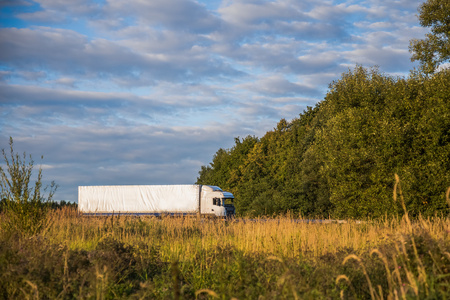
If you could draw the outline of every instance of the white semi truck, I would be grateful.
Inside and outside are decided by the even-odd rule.
[[[233,203],[234,197],[231,193],[223,191],[218,186],[200,185],[119,185],[115,186],[78,186],[78,211],[87,215],[103,215],[120,214],[143,215],[197,215],[223,217],[232,217],[235,213],[235,209]]]

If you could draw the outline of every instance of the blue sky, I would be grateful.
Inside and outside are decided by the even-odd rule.
[[[393,75],[406,76],[415,65],[410,62],[409,40],[423,37],[428,32],[417,22],[417,8],[423,1],[407,0],[290,1],[228,0],[219,1],[157,0],[100,1],[80,0],[8,0],[0,2],[0,148],[7,148],[10,135],[14,138],[16,150],[32,154],[37,166],[42,163],[44,180],[54,180],[59,186],[54,199],[76,201],[78,185],[145,184],[194,184],[201,166],[208,164],[218,149],[232,147],[235,137],[260,136],[274,128],[281,118],[294,119],[305,109],[323,99],[331,82],[357,64],[367,67],[378,66],[381,71]]]

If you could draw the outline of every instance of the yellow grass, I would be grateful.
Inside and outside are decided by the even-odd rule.
[[[448,217],[421,218],[411,220],[406,213],[403,217],[361,222],[351,221],[327,221],[316,223],[288,216],[271,219],[250,220],[242,219],[227,221],[189,217],[168,217],[164,218],[123,216],[101,217],[80,216],[74,209],[65,208],[50,212],[48,225],[39,237],[65,251],[67,261],[68,249],[94,251],[102,240],[111,238],[133,247],[133,255],[150,258],[153,250],[158,249],[158,258],[163,262],[174,265],[173,269],[178,271],[177,263],[182,268],[195,268],[191,275],[196,281],[191,285],[197,288],[196,296],[201,297],[208,295],[214,298],[217,292],[203,285],[202,277],[211,278],[210,270],[217,270],[217,261],[235,263],[233,256],[225,253],[239,252],[240,257],[249,257],[262,263],[266,261],[277,261],[283,273],[277,279],[277,284],[292,289],[289,293],[293,298],[298,298],[300,289],[292,279],[292,269],[288,268],[292,261],[317,263],[331,261],[338,293],[343,298],[351,297],[361,291],[358,287],[361,283],[353,283],[355,272],[362,274],[367,284],[368,296],[373,299],[405,299],[409,297],[432,296],[438,284],[440,292],[445,290],[447,267],[446,262],[450,257],[448,246],[450,242],[450,221]],[[96,265],[94,286],[98,298],[102,298],[108,282],[108,270]],[[31,280],[24,291],[30,298],[39,296]],[[429,250],[423,250],[428,244],[431,240]],[[374,263],[380,267],[373,270]],[[64,265],[64,275],[68,266]]]
[[[408,218],[358,222],[351,221],[343,222],[310,223],[305,220],[292,219],[284,217],[268,220],[255,220],[251,221],[240,219],[229,221],[189,218],[164,218],[119,216],[109,217],[79,217],[75,211],[64,210],[57,212],[53,212],[51,217],[53,221],[50,227],[45,231],[44,235],[53,242],[62,244],[71,249],[94,249],[98,242],[107,237],[112,237],[128,244],[137,244],[141,242],[159,246],[162,257],[165,261],[188,260],[208,249],[212,250],[229,247],[241,251],[245,254],[260,254],[291,258],[302,256],[316,257],[350,248],[354,251],[369,251],[386,242],[398,239],[415,228],[427,231],[431,237],[437,239],[448,235],[450,227],[448,218],[421,219],[411,222]]]

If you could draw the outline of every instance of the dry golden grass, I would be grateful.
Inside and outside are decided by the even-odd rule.
[[[203,219],[199,220],[193,217],[169,217],[165,218],[118,216],[108,217],[90,217],[80,216],[73,210],[68,209],[53,212],[51,216],[52,224],[44,233],[47,238],[55,242],[67,245],[69,249],[93,249],[100,240],[110,236],[128,244],[135,244],[143,242],[159,246],[164,258],[168,261],[190,259],[202,250],[230,247],[248,254],[256,253],[291,258],[302,256],[316,257],[331,253],[335,253],[344,249],[352,249],[357,252],[374,250],[379,245],[398,238],[415,230],[426,230],[432,238],[440,238],[448,235],[450,228],[449,220],[445,218],[420,218],[412,223],[407,217],[400,219],[390,219],[361,222],[350,221],[346,222],[329,222],[316,223],[305,220],[283,217],[267,220],[251,220],[239,219],[228,221]]]
[[[50,211],[48,225],[38,237],[26,237],[16,242],[0,230],[0,234],[13,248],[22,249],[21,243],[40,246],[41,250],[27,250],[35,255],[29,262],[36,272],[41,269],[41,253],[52,252],[54,263],[60,267],[62,286],[73,286],[73,291],[101,299],[116,292],[117,276],[114,270],[114,262],[100,262],[103,254],[114,258],[116,251],[126,251],[127,259],[154,262],[159,274],[156,281],[145,279],[148,273],[139,269],[139,284],[130,282],[122,287],[132,286],[136,293],[150,293],[164,299],[169,294],[168,286],[180,292],[183,286],[189,286],[191,296],[198,297],[221,295],[246,297],[248,284],[260,277],[259,283],[252,287],[251,295],[256,297],[262,293],[283,298],[299,298],[316,293],[344,298],[401,299],[425,296],[433,298],[446,295],[450,256],[450,223],[448,217],[421,218],[411,220],[406,213],[403,217],[361,222],[352,221],[340,222],[328,220],[314,223],[288,216],[265,220],[261,219],[251,220],[239,219],[228,221],[204,219],[193,217],[167,217],[163,218],[122,216],[90,217],[79,215],[76,210],[69,208]],[[32,298],[52,291],[36,277],[29,276],[28,281],[19,282],[9,290],[8,295],[26,295]],[[71,282],[69,277],[70,262],[78,266],[80,274],[93,274],[89,286],[84,286],[78,279]],[[167,279],[164,274],[172,271],[189,280],[181,282],[177,279]],[[91,261],[88,265],[73,260],[77,257]],[[53,263],[42,267],[52,270]],[[8,270],[15,270],[17,266],[12,264]],[[215,280],[223,277],[232,281]],[[4,277],[4,285],[8,286],[7,277]],[[105,245],[112,248],[105,251]]]
[[[167,217],[163,218],[122,216],[102,217],[93,217],[81,216],[72,208],[65,208],[51,212],[49,225],[43,233],[51,241],[65,245],[70,249],[93,249],[102,238],[111,237],[131,245],[143,242],[159,246],[164,259],[168,261],[179,260],[188,260],[206,249],[231,248],[241,251],[246,254],[255,254],[272,255],[287,258],[295,258],[300,256],[317,257],[347,249],[352,249],[357,253],[361,251],[370,251],[387,242],[399,240],[404,236],[419,230],[426,231],[429,236],[434,239],[448,238],[450,231],[449,217],[420,218],[411,222],[406,210],[398,176],[397,175],[394,190],[394,201],[400,195],[400,201],[405,211],[403,218],[389,218],[364,222],[348,221],[340,222],[328,220],[321,222],[310,222],[290,216],[283,216],[273,219],[257,219],[253,220],[237,219],[230,221],[199,219],[195,217]],[[446,195],[448,200],[450,188]],[[414,238],[412,242],[415,249]]]

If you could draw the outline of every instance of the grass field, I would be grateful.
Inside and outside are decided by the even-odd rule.
[[[50,212],[47,227],[38,235],[24,235],[2,229],[0,244],[0,298],[9,299],[202,299],[210,298],[231,299],[450,299],[450,223],[447,217],[439,217],[410,221],[407,217],[374,221],[320,224],[294,221],[289,215],[268,221],[261,220],[249,221],[241,220],[225,221],[192,218],[108,217],[80,217],[75,210],[67,208]]]

